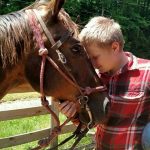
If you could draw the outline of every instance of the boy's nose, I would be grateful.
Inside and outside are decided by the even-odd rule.
[[[93,68],[97,68],[97,64],[96,61],[92,60],[92,65],[95,67]]]

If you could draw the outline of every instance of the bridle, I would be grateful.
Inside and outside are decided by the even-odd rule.
[[[80,95],[80,96],[76,98],[78,99],[82,109],[86,110],[89,116],[90,120],[88,124],[87,123],[87,128],[89,129],[93,119],[92,118],[92,114],[88,105],[88,101],[89,101],[88,95],[90,95],[92,93],[100,91],[105,91],[107,87],[103,86],[95,87],[94,88],[88,87],[84,88],[80,86],[79,85],[76,80],[72,74],[68,69],[65,64],[66,64],[66,60],[65,56],[61,53],[59,49],[63,44],[66,41],[72,36],[72,33],[67,33],[60,38],[57,42],[55,42],[52,35],[46,26],[41,17],[35,9],[31,9],[33,10],[26,10],[27,15],[29,19],[29,23],[33,32],[33,34],[39,47],[39,56],[43,57],[42,58],[41,62],[40,77],[40,88],[41,100],[42,104],[49,112],[54,118],[56,122],[57,125],[56,126],[52,131],[50,137],[39,142],[39,146],[34,149],[40,149],[49,145],[51,140],[55,137],[61,132],[61,128],[72,119],[68,117],[64,123],[60,125],[60,122],[56,114],[50,109],[48,101],[44,93],[44,76],[45,66],[46,60],[49,61],[52,66],[59,72],[62,77],[79,91]],[[44,33],[51,44],[52,45],[51,48],[53,50],[57,53],[59,60],[63,66],[63,70],[64,69],[66,73],[63,72],[63,71],[55,62],[49,55],[48,57],[48,51],[45,47],[44,42],[41,35],[40,29],[38,25],[37,21],[38,19],[38,21],[44,32]],[[33,14],[34,11],[34,16]]]

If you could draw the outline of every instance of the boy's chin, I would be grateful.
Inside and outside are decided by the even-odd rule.
[[[106,73],[107,71],[101,68],[99,69],[98,69],[100,73]]]
[[[95,71],[98,73],[103,73],[110,72],[105,69],[101,67],[99,68],[95,67]]]

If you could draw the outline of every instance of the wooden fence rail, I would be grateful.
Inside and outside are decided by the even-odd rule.
[[[42,106],[41,105],[39,100],[32,100],[30,101],[21,101],[5,104],[5,103],[0,104],[0,121],[4,121],[9,120],[23,118],[27,117],[36,116],[40,115],[49,114],[46,109]],[[45,129],[28,133],[13,136],[5,138],[0,138],[0,148],[5,148],[13,146],[15,146],[30,142],[44,138],[48,136],[50,132],[51,129],[49,128],[47,129]],[[72,125],[66,125],[63,129],[61,134],[63,134],[68,133],[74,131],[75,127],[75,126],[71,124]],[[54,104],[50,104],[50,107],[55,111],[57,115],[59,115],[57,109],[55,109],[55,105]],[[58,143],[58,139],[57,138],[52,142],[52,146],[54,146]],[[51,127],[52,129],[55,125],[55,123],[53,119],[51,117]]]

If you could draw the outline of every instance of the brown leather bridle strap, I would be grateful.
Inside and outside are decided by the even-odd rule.
[[[48,56],[45,57],[49,60],[49,61],[58,71],[66,80],[79,90],[80,94],[83,95],[88,95],[94,92],[101,91],[107,90],[106,89],[106,87],[101,87],[103,86],[93,88],[89,87],[87,87],[89,92],[87,92],[86,88],[83,88],[79,86],[75,79],[69,71],[68,73],[68,69],[65,68],[65,72],[66,70],[68,75],[67,77],[66,75],[53,60]],[[64,42],[67,40],[70,35],[66,34],[66,35],[61,38],[63,39],[56,41],[58,42],[55,42],[52,35],[47,28],[41,17],[38,14],[37,10],[33,9],[34,13],[35,13],[38,20],[39,21],[42,28],[49,41],[50,41],[52,45],[52,49],[57,50],[63,43]],[[84,93],[82,92],[83,90],[84,92]]]
[[[56,42],[55,42],[51,33],[51,31],[50,33],[47,27],[43,21],[41,17],[38,13],[37,10],[33,9],[34,12],[43,30],[45,34],[50,42],[52,46],[51,49],[56,50],[61,47],[64,42],[70,37],[71,33],[69,34],[67,33],[61,37],[61,39]]]
[[[33,9],[34,13],[35,13],[37,18],[40,23],[40,26],[41,24],[43,31],[44,29],[45,34],[52,45],[56,44],[55,43],[55,42],[51,34],[47,28],[45,24],[40,16],[37,11],[38,10]]]
[[[37,10],[33,9],[34,13],[35,13],[38,20],[39,21],[42,28],[45,33],[45,34],[50,42],[52,46],[52,49],[56,50],[63,44],[62,42],[66,41],[70,35],[66,34],[67,35],[63,36],[62,40],[60,40],[56,42],[54,40],[52,35],[47,28],[45,24],[40,16],[40,14],[39,16]],[[68,69],[64,69],[67,71],[68,76],[66,76],[66,75],[53,60],[48,56],[46,56],[47,60],[53,65],[55,69],[57,69],[60,74],[71,84],[78,89],[81,95],[84,95],[82,91],[81,92],[81,87],[79,87],[79,86],[74,78],[67,70]]]

